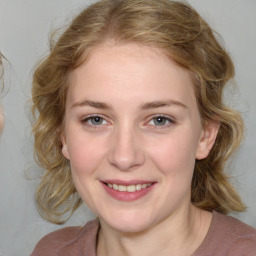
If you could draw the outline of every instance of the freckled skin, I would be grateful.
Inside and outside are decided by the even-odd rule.
[[[180,216],[191,207],[190,197],[191,181],[194,169],[195,159],[200,159],[206,157],[212,147],[213,141],[207,138],[208,134],[202,127],[191,80],[189,73],[157,50],[147,47],[142,47],[135,44],[128,44],[119,46],[104,45],[95,49],[91,54],[88,60],[71,73],[66,105],[65,126],[62,137],[63,149],[64,156],[70,160],[73,179],[76,187],[80,195],[85,202],[107,227],[124,232],[141,232],[168,221],[175,216]],[[102,181],[111,179],[127,181],[134,180],[141,180],[152,181],[156,184],[152,190],[140,199],[130,202],[123,202],[112,197],[103,189]],[[142,109],[142,105],[153,101],[170,101],[182,103],[165,106]],[[110,107],[106,109],[81,104],[73,105],[86,100],[105,104]],[[163,115],[167,120],[159,125],[153,117]],[[91,119],[94,115],[99,115],[102,119]]]

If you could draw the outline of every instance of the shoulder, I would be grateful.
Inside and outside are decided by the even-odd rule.
[[[32,252],[31,256],[52,256],[63,255],[62,252],[65,251],[65,255],[69,256],[74,255],[74,252],[82,250],[85,245],[92,246],[95,239],[96,243],[96,237],[98,230],[98,222],[99,221],[96,220],[87,222],[85,226],[83,227],[76,226],[72,227],[63,228],[53,232],[43,237],[38,243]],[[81,242],[85,240],[87,242]]]
[[[255,235],[256,233],[256,229],[252,227],[233,217],[224,215],[216,212],[214,212],[215,225],[219,228],[220,228],[224,229],[222,230],[228,232],[232,231],[234,234],[234,235],[238,235],[241,236],[250,234]]]
[[[240,237],[239,237],[232,242],[229,246],[227,253],[228,256],[255,256],[256,254],[256,234],[252,235],[251,235]]]
[[[255,256],[256,254],[256,229],[244,223],[237,219],[230,216],[226,216],[219,214],[218,219],[219,223],[218,225],[219,229],[223,229],[223,233],[227,238],[228,239],[224,239],[227,243],[227,255],[237,256],[235,255],[243,256],[241,255],[248,256]]]
[[[217,212],[213,212],[213,217],[211,225],[209,230],[203,242],[196,252],[192,255],[195,256],[207,255],[216,256],[256,256],[256,229],[242,222],[237,219],[230,216],[223,215]]]

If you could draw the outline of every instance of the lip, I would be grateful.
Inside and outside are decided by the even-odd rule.
[[[100,182],[107,183],[122,185],[128,186],[130,185],[143,184],[156,183],[155,181],[145,180],[129,180],[131,181],[118,180],[114,179],[116,180],[104,180]]]
[[[129,202],[137,200],[147,195],[155,186],[156,182],[151,181],[139,180],[126,181],[118,180],[103,180],[105,181],[101,181],[101,183],[103,187],[107,193],[109,195],[113,198],[120,201]],[[108,187],[107,183],[122,185],[129,186],[129,185],[144,184],[152,183],[152,185],[146,188],[132,192],[122,192],[117,190],[111,189],[113,188]]]

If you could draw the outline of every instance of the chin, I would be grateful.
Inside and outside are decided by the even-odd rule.
[[[146,230],[154,225],[153,221],[148,217],[144,215],[145,216],[139,214],[131,213],[130,214],[126,212],[126,214],[119,214],[117,217],[117,214],[110,215],[110,217],[109,218],[99,217],[101,221],[103,221],[106,225],[115,230],[119,232],[126,233],[137,233],[142,232]]]

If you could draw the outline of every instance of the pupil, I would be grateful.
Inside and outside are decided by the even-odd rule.
[[[100,124],[101,124],[102,120],[102,118],[100,117],[95,117],[92,119],[92,123],[97,125]]]
[[[166,121],[167,120],[163,117],[157,117],[155,120],[155,124],[157,125],[161,124],[159,125],[164,125]]]

